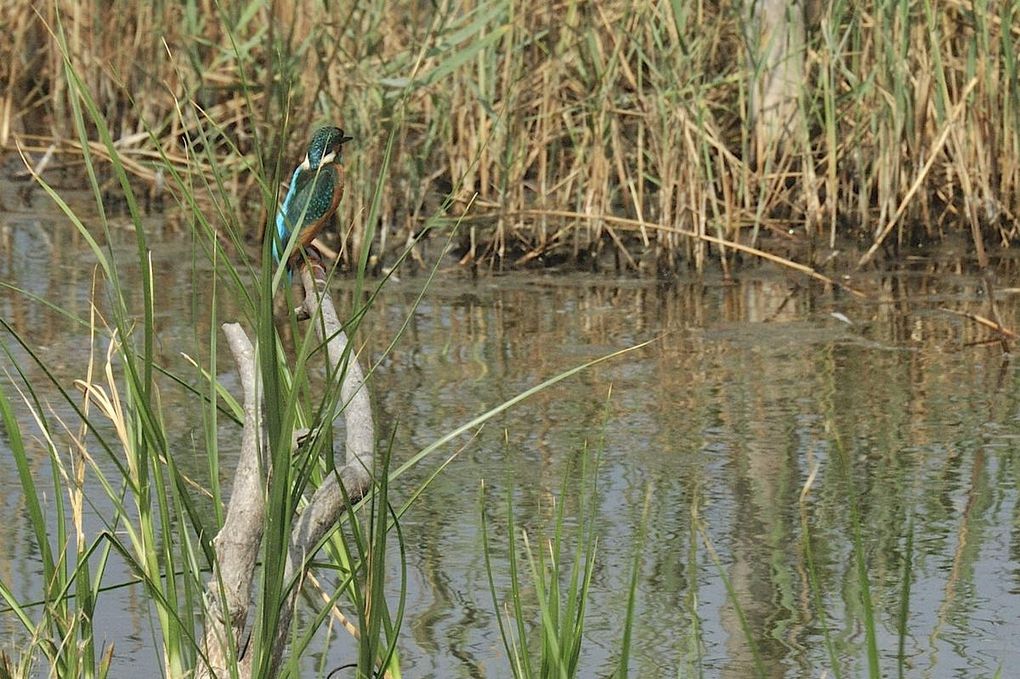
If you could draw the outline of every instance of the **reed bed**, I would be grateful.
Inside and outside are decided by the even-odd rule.
[[[467,221],[457,238],[463,262],[499,267],[613,260],[618,267],[660,272],[717,258],[728,268],[735,253],[719,240],[806,254],[853,245],[852,266],[957,232],[969,239],[982,265],[990,249],[1016,241],[1020,209],[1020,79],[1017,68],[1020,4],[1017,0],[904,1],[807,3],[803,51],[793,54],[804,74],[793,95],[796,113],[780,143],[756,153],[751,107],[762,66],[751,55],[750,4],[673,1],[367,3],[159,1],[150,4],[13,0],[0,7],[0,23],[11,38],[0,44],[0,146],[38,154],[55,148],[59,162],[73,164],[82,152],[72,133],[68,86],[52,31],[61,22],[72,58],[115,134],[128,168],[155,195],[164,189],[167,162],[181,172],[227,176],[239,218],[257,238],[266,213],[255,176],[280,158],[298,158],[310,128],[320,120],[336,121],[358,140],[349,155],[341,257],[355,263],[369,236],[372,255],[384,264],[422,229],[448,230],[456,217]],[[396,131],[389,176],[380,199],[377,230],[365,227],[390,128]]]
[[[68,423],[46,414],[41,388],[21,372],[0,390],[0,416],[18,472],[46,586],[39,601],[24,601],[0,581],[0,597],[31,639],[13,658],[0,651],[0,676],[29,676],[41,666],[60,676],[108,676],[115,657],[92,627],[112,558],[125,563],[156,608],[154,631],[168,676],[188,676],[209,663],[201,644],[214,530],[223,523],[218,422],[242,419],[239,403],[217,380],[218,311],[193,339],[210,354],[192,378],[169,373],[157,360],[156,315],[164,291],[154,284],[138,189],[170,203],[217,274],[202,271],[196,293],[230,297],[259,340],[259,377],[269,403],[266,438],[275,479],[251,624],[251,676],[299,675],[301,658],[338,600],[349,607],[345,627],[358,630],[357,676],[400,676],[399,639],[405,596],[385,597],[387,543],[402,545],[399,520],[452,457],[421,482],[399,510],[388,506],[388,483],[520,401],[615,354],[561,373],[475,416],[390,471],[386,442],[372,495],[327,541],[315,566],[334,576],[309,616],[308,629],[293,632],[282,669],[273,651],[291,583],[280,565],[296,506],[334,468],[328,435],[314,435],[304,458],[293,456],[293,435],[347,407],[334,387],[318,393],[317,338],[289,316],[291,351],[285,350],[272,309],[286,274],[273,271],[264,245],[260,269],[221,255],[259,237],[289,163],[320,119],[336,120],[360,141],[347,160],[349,180],[338,255],[358,276],[347,332],[355,333],[377,292],[365,278],[368,262],[420,261],[428,241],[458,242],[462,263],[490,267],[614,261],[621,268],[665,272],[683,264],[732,266],[736,253],[761,259],[796,245],[859,244],[858,266],[880,251],[963,231],[983,264],[992,245],[1013,240],[1017,210],[1016,3],[880,4],[868,9],[837,2],[811,14],[804,90],[797,95],[798,122],[775,147],[761,146],[750,123],[752,89],[740,11],[695,3],[412,4],[360,3],[323,10],[319,3],[52,3],[42,8],[17,0],[0,6],[0,22],[12,37],[0,47],[0,144],[25,154],[38,182],[96,256],[97,296],[87,326],[91,352],[77,391],[53,378],[31,339],[0,318],[9,341],[29,354],[76,416]],[[507,533],[522,540],[509,554],[511,611],[499,623],[514,676],[576,676],[598,537],[586,522],[571,550],[561,503],[543,547],[515,529],[511,494],[507,494]],[[159,390],[186,384],[201,404],[213,515],[205,517],[175,456]],[[141,294],[93,232],[111,233],[104,196],[124,200],[134,229]],[[857,495],[848,468],[840,468],[850,501],[870,675],[877,676],[879,655]],[[97,202],[95,223],[86,224],[45,178],[55,165],[79,169]],[[644,533],[635,541],[614,677],[626,677]],[[694,500],[691,506],[690,574],[704,545],[740,618],[745,619]],[[99,485],[113,506],[99,535],[84,530],[85,478]],[[14,402],[31,411],[51,473],[50,481],[34,476],[27,430],[15,418]],[[701,667],[696,577],[689,596],[691,653]],[[541,623],[529,628],[521,588],[534,588]],[[758,675],[766,675],[746,620],[741,623]],[[912,563],[904,564],[902,621],[908,613]],[[503,565],[484,552],[491,582]],[[580,513],[594,512],[595,481]],[[833,672],[842,661],[829,641]],[[389,554],[403,572],[405,555]]]

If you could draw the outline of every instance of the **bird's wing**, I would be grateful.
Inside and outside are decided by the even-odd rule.
[[[332,209],[334,193],[337,182],[337,170],[330,165],[320,168],[318,172],[304,171],[296,179],[296,184],[291,190],[281,210],[289,235],[300,223],[301,229],[320,220]]]

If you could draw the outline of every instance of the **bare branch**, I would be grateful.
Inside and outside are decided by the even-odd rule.
[[[213,576],[207,585],[206,600],[206,618],[203,652],[209,663],[200,665],[197,677],[228,676],[231,663],[230,643],[237,648],[242,635],[250,604],[253,575],[264,528],[264,465],[260,457],[259,437],[262,431],[261,405],[262,393],[256,374],[254,351],[251,342],[239,324],[229,323],[222,326],[239,371],[244,397],[244,421],[239,462],[235,472],[233,485],[224,524],[214,540],[216,559]]]
[[[287,638],[305,565],[328,532],[336,526],[343,513],[369,491],[372,481],[375,438],[369,393],[365,387],[364,373],[352,351],[344,364],[344,354],[349,342],[339,321],[325,282],[318,267],[305,267],[300,271],[305,294],[300,315],[310,318],[320,339],[326,343],[329,372],[341,381],[340,394],[346,430],[345,464],[326,479],[313,495],[308,505],[294,522],[284,579],[289,582],[298,574],[298,583],[291,589],[287,604],[281,612],[274,650],[273,674],[279,665]]]
[[[223,328],[238,367],[244,396],[245,416],[240,457],[224,524],[214,541],[217,560],[215,572],[207,587],[207,608],[203,653],[209,662],[200,666],[196,676],[205,679],[230,675],[231,647],[237,649],[243,636],[251,600],[251,588],[264,528],[264,505],[267,462],[261,455],[266,448],[258,439],[263,436],[262,397],[252,343],[238,324],[224,324]],[[311,319],[320,340],[326,344],[330,374],[341,380],[340,396],[346,428],[345,464],[322,483],[293,525],[285,573],[286,581],[300,580],[314,551],[348,508],[368,492],[372,483],[375,438],[371,406],[363,372],[354,355],[344,356],[348,343],[318,266],[304,266],[300,272],[305,295],[298,317]],[[293,586],[279,619],[272,657],[271,677],[277,673],[287,640],[300,584]],[[253,653],[241,658],[237,674],[244,679],[251,677]]]

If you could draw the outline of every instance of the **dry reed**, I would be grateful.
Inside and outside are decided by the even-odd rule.
[[[570,262],[602,267],[608,254],[619,267],[657,272],[718,260],[727,272],[737,252],[726,243],[793,256],[811,267],[835,248],[859,253],[834,259],[850,267],[958,232],[968,237],[981,265],[995,246],[1012,244],[1020,234],[1020,75],[1017,68],[1020,4],[1017,0],[852,3],[836,1],[809,12],[799,105],[802,123],[773,155],[753,159],[749,114],[750,62],[741,11],[725,3],[675,1],[359,3],[267,2],[52,2],[40,9],[26,0],[12,0],[0,6],[0,22],[9,38],[0,45],[0,145],[42,154],[54,144],[65,164],[76,158],[65,71],[53,32],[65,32],[73,66],[106,114],[130,169],[155,192],[171,170],[197,178],[189,186],[226,180],[242,224],[263,223],[270,200],[258,183],[298,157],[310,128],[322,120],[336,121],[357,139],[348,156],[348,191],[342,209],[345,240],[338,253],[349,263],[358,258],[378,176],[386,172],[372,251],[383,263],[425,228],[442,231],[477,196],[461,234],[462,262],[496,267]],[[388,165],[384,164],[385,140],[394,127],[396,144]],[[432,219],[450,196],[450,221]]]

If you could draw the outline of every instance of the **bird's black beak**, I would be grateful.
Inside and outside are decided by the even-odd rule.
[[[352,136],[348,136],[344,135],[345,136],[342,136],[338,143],[342,145],[352,140],[353,138]]]

